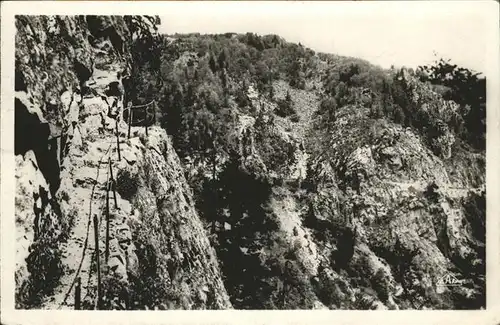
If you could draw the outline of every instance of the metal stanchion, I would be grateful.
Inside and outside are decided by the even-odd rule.
[[[75,300],[74,309],[76,310],[80,310],[81,308],[81,279],[79,276],[76,280],[75,293]]]
[[[97,310],[98,308],[99,310],[102,305],[101,301],[102,297],[101,288],[101,275],[100,264],[99,237],[99,225],[97,215],[94,215],[93,219],[94,223],[95,248],[96,261],[97,269]]]
[[[121,160],[120,146],[119,139],[119,132],[118,125],[118,121],[117,119],[115,120],[116,124],[116,130],[117,144],[118,160]]]
[[[131,128],[132,118],[132,104],[130,101],[128,104],[128,139],[130,139]]]
[[[109,254],[109,232],[110,218],[109,199],[110,182],[109,181],[106,187],[106,231],[105,250],[105,259],[106,263],[108,262]]]

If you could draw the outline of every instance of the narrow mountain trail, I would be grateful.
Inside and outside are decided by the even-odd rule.
[[[447,194],[450,198],[457,198],[466,197],[470,191],[480,191],[480,188],[476,188],[456,187],[452,186],[440,185],[439,188],[442,192]],[[413,189],[413,190],[421,192],[425,191],[426,187],[429,183],[415,182],[403,182],[383,181],[384,184],[392,185],[396,186],[405,191]]]
[[[61,262],[64,267],[62,276],[52,294],[46,297],[41,304],[41,309],[69,309],[74,307],[74,293],[78,276],[81,280],[81,292],[82,302],[87,298],[95,301],[96,273],[95,256],[96,252],[93,219],[95,214],[99,220],[99,254],[104,255],[106,232],[105,208],[107,184],[110,177],[109,172],[109,162],[111,161],[115,180],[120,162],[117,161],[116,124],[115,120],[107,116],[108,112],[108,103],[98,96],[83,98],[80,108],[76,100],[69,109],[75,111],[79,123],[74,127],[72,139],[67,142],[67,153],[61,164],[61,185],[56,196],[64,199],[61,203],[61,211],[64,218],[73,219],[73,223],[68,238],[60,248],[62,253]],[[111,66],[109,71],[95,71],[94,78],[95,82],[89,83],[89,87],[94,90],[100,95],[104,96],[103,92],[109,83],[117,81],[116,75],[119,70],[119,66]],[[116,196],[118,209],[115,209],[112,191],[110,191],[110,214],[115,217],[110,221],[112,229],[117,227],[125,221],[116,217],[131,214],[130,203],[122,199],[117,192]],[[120,143],[122,153],[127,147],[127,143]],[[126,126],[122,121],[119,126],[123,131]],[[125,138],[122,130],[120,142],[124,142]],[[105,258],[101,258],[101,269]]]

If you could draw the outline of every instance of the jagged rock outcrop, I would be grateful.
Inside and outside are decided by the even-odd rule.
[[[46,112],[48,103],[57,107],[60,103],[60,94],[67,89],[75,88],[79,83],[74,66],[75,61],[90,70],[92,50],[86,38],[88,33],[80,17],[30,16],[19,16],[16,20],[16,70],[19,81],[24,86],[17,90],[26,90],[31,98],[34,105],[38,107],[47,115],[51,113],[57,117],[57,112]]]
[[[427,132],[432,133],[432,137],[430,145],[431,149],[439,156],[445,159],[450,158],[452,154],[451,150],[456,140],[455,136],[448,126],[452,121],[458,121],[460,114],[460,106],[456,103],[452,101],[444,100],[438,93],[434,92],[430,86],[421,82],[406,69],[402,69],[400,75],[399,79],[405,86],[407,92],[410,96],[411,103],[425,114],[434,118],[434,124],[429,126]]]
[[[353,289],[357,298],[370,297],[370,302],[364,308],[446,308],[484,302],[484,234],[476,237],[471,229],[481,227],[477,220],[471,220],[464,206],[471,200],[470,191],[474,189],[450,182],[444,162],[432,153],[412,131],[386,122],[371,124],[370,132],[364,137],[361,130],[368,122],[363,120],[362,109],[358,107],[346,108],[344,113],[339,115],[334,128],[332,162],[335,166],[338,188],[325,195],[322,184],[313,196],[312,212],[317,223],[322,219],[319,214],[328,215],[326,220],[337,229],[348,224],[354,231],[354,252],[347,262],[348,273],[343,276],[351,288],[362,287],[374,288],[375,292],[368,293]],[[438,286],[439,280],[447,276],[451,276],[465,281],[463,286]],[[319,245],[323,255],[331,254],[327,242]],[[485,219],[485,210],[474,209],[480,221]],[[368,280],[374,282],[376,277],[382,277],[385,284],[363,283]],[[343,204],[326,204],[325,197],[334,202],[343,197]],[[340,261],[338,256],[329,261],[335,265]],[[370,260],[377,261],[377,266],[372,266]],[[352,292],[344,290],[344,295]]]
[[[37,163],[36,155],[30,150],[23,155],[16,155],[16,189],[15,198],[16,220],[16,271],[15,275],[16,285],[16,298],[19,307],[22,302],[31,303],[37,303],[37,295],[50,293],[51,284],[59,279],[60,273],[57,258],[50,257],[59,255],[57,243],[67,230],[68,224],[64,225],[58,205],[52,196],[48,185]]]
[[[149,137],[144,138],[145,144],[142,152],[138,154],[138,177],[142,180],[132,201],[141,215],[140,219],[132,228],[136,244],[142,253],[139,259],[142,269],[139,278],[146,276],[148,272],[154,272],[154,294],[158,298],[158,308],[207,309],[224,309],[232,307],[225,289],[215,253],[209,242],[204,228],[194,207],[194,201],[191,190],[187,185],[179,159],[163,131],[154,128],[149,131]],[[150,266],[152,259],[156,262]]]

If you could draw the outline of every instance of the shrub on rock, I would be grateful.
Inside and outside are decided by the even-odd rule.
[[[116,190],[122,198],[127,199],[127,200],[131,198],[136,194],[138,187],[139,181],[136,175],[132,175],[129,170],[119,170],[116,180]]]

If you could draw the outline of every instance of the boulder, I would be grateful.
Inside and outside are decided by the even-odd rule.
[[[136,276],[140,275],[139,274],[139,267],[140,267],[138,258],[136,254],[136,249],[135,245],[132,244],[127,247],[126,254],[126,265],[127,271],[131,273]]]
[[[117,239],[115,238],[111,238],[109,242],[109,256],[112,257],[116,257],[121,260],[121,261],[123,264],[125,263],[124,252],[121,248]]]
[[[82,136],[80,132],[80,128],[78,127],[77,126],[74,130],[72,142],[73,145],[78,146],[84,145],[83,144]]]
[[[126,281],[127,279],[127,270],[122,260],[116,256],[114,256],[109,258],[108,265],[110,271],[118,280],[122,281]]]
[[[129,226],[125,224],[121,224],[116,227],[115,233],[115,237],[118,241],[118,242],[121,246],[123,243],[128,244],[131,242],[132,237],[131,232]]]

